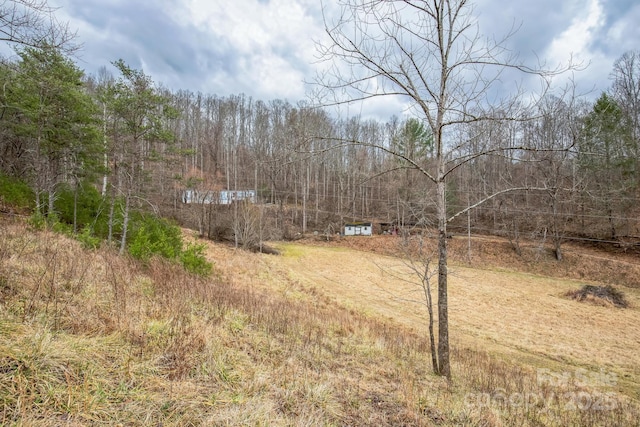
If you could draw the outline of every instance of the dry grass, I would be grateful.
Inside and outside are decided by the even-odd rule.
[[[524,361],[535,360],[538,366],[581,367],[597,371],[602,368],[617,373],[621,388],[630,388],[634,396],[640,396],[640,330],[636,327],[640,322],[640,293],[635,289],[628,289],[627,296],[633,307],[624,310],[581,304],[563,297],[567,291],[579,287],[577,282],[508,271],[482,270],[455,265],[450,269],[449,296],[451,335],[454,346],[477,348],[508,358],[516,358]],[[426,331],[427,320],[420,288],[411,282],[412,276],[410,269],[398,258],[338,248],[308,247],[303,255],[284,258],[292,272],[302,283],[310,285],[350,307],[360,307],[368,313],[393,319],[419,331]],[[301,252],[300,247],[293,247],[294,252]]]
[[[476,350],[464,349],[468,345],[458,336],[453,357],[456,378],[451,385],[430,373],[430,356],[422,328],[423,308],[389,297],[397,288],[378,293],[390,280],[378,270],[366,279],[347,267],[347,259],[357,266],[361,253],[340,249],[287,245],[284,257],[250,254],[211,244],[208,251],[217,271],[211,280],[184,274],[178,266],[155,260],[145,268],[105,248],[92,252],[83,251],[76,242],[45,232],[29,232],[23,224],[1,221],[0,235],[0,424],[21,426],[140,425],[186,426],[193,425],[417,425],[533,425],[634,425],[639,414],[635,402],[628,401],[616,385],[610,389],[559,383],[551,370],[542,384],[533,367],[490,356],[481,344],[499,335],[490,328],[487,337],[476,331]],[[597,412],[576,397],[591,397],[615,390],[615,407]],[[452,320],[452,329],[471,336],[461,319]],[[501,400],[502,393],[509,398],[527,395],[527,404]],[[452,306],[452,314],[466,306]],[[611,369],[627,369],[616,363]],[[383,257],[375,262],[393,262]],[[582,408],[570,408],[576,401]]]

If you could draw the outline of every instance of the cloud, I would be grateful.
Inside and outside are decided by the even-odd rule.
[[[263,99],[286,98],[297,100],[305,96],[304,78],[310,74],[314,51],[312,34],[323,31],[317,18],[317,3],[313,1],[268,0],[244,0],[232,2],[213,2],[202,0],[135,2],[91,0],[59,0],[61,18],[68,20],[74,28],[78,28],[79,36],[85,47],[80,65],[91,73],[117,59],[121,58],[133,67],[141,68],[158,82],[173,89],[187,89],[223,95],[243,93]]]
[[[556,0],[541,0],[534,2],[520,0],[504,3],[491,0],[477,0],[476,12],[480,14],[480,23],[483,30],[491,29],[500,35],[513,22],[518,30],[508,42],[510,49],[520,54],[521,60],[530,65],[534,65],[539,61],[549,68],[567,64],[569,60],[573,60],[575,65],[582,64],[582,70],[567,74],[555,80],[559,86],[572,80],[577,86],[577,93],[587,94],[591,97],[596,97],[603,91],[607,90],[610,84],[609,76],[615,60],[630,49],[638,49],[637,42],[640,38],[640,6],[635,0],[569,0],[560,2]]]
[[[287,99],[294,103],[305,98],[306,88],[304,81],[312,79],[318,67],[314,41],[324,37],[322,7],[329,8],[331,13],[339,12],[337,3],[333,0],[230,0],[220,1],[198,0],[49,0],[52,6],[60,6],[58,17],[78,29],[79,41],[85,45],[79,65],[90,74],[120,58],[133,67],[142,69],[158,83],[175,90],[184,89],[223,96],[242,93],[260,100]],[[550,0],[497,2],[493,0],[476,0],[473,5],[484,35],[500,38],[512,29],[518,29],[507,42],[507,47],[527,64],[535,65],[539,59],[548,61],[548,66],[566,62],[572,55],[592,65],[575,76],[582,86],[606,89],[613,62],[627,50],[636,49],[640,34],[640,6],[633,0]],[[394,99],[371,106],[371,114],[402,114],[401,104]]]
[[[570,58],[574,57],[579,61],[587,61],[591,55],[590,49],[596,37],[603,26],[605,19],[604,10],[599,0],[590,0],[588,6],[578,13],[571,21],[568,27],[552,39],[545,55],[553,62],[560,64],[565,63]]]
[[[562,1],[552,0],[540,0],[534,1],[516,0],[508,2],[497,2],[493,0],[479,0],[475,2],[474,13],[478,18],[481,30],[485,35],[500,39],[511,32],[511,35],[505,44],[525,60],[529,59],[535,61],[541,56],[555,37],[567,24],[578,8],[582,7],[583,0],[566,0]]]
[[[638,42],[640,39],[640,27],[638,24],[640,21],[640,4],[633,2],[623,2],[609,1],[606,5],[608,16],[607,24],[599,39],[598,47],[606,52],[615,52],[619,56],[626,51],[640,49]],[[627,4],[627,8],[620,8],[621,4]],[[612,5],[618,5],[617,9]]]

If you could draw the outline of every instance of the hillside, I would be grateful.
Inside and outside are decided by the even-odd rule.
[[[634,251],[609,245],[601,248],[584,244],[570,243],[563,243],[563,259],[561,263],[555,259],[551,245],[535,241],[519,241],[520,255],[515,251],[514,244],[503,238],[495,236],[472,235],[470,241],[465,235],[457,235],[448,240],[449,260],[456,264],[479,269],[498,269],[522,272],[552,277],[610,284],[627,288],[640,288],[640,255]],[[304,244],[340,246],[362,251],[393,256],[404,256],[402,241],[389,236],[373,236],[366,238],[334,239],[330,242],[320,237],[305,239]],[[435,240],[430,240],[432,251],[435,247]]]
[[[473,242],[475,260],[470,264],[462,261],[462,241],[454,238],[449,245],[453,255],[449,278],[449,299],[451,330],[454,347],[477,348],[504,359],[516,360],[528,365],[565,370],[567,366],[584,368],[591,371],[605,370],[616,374],[619,389],[624,389],[636,398],[640,398],[640,361],[639,355],[640,334],[636,326],[640,321],[640,292],[635,282],[640,271],[640,261],[577,247],[567,251],[566,262],[557,263],[549,252],[535,263],[519,257],[511,257],[512,250],[507,243],[495,238],[488,242],[485,237]],[[291,272],[302,281],[342,304],[387,317],[420,331],[427,331],[427,314],[421,289],[409,263],[395,255],[399,254],[398,237],[345,238],[333,243],[307,242],[302,246],[289,244],[281,247],[286,251],[304,254],[285,258]],[[566,297],[567,292],[581,288],[585,284],[615,283],[629,303],[629,309],[618,309],[606,301],[599,301],[595,304],[581,303]],[[584,276],[586,271],[602,277],[601,281],[576,279]]]
[[[424,329],[424,309],[399,287],[384,289],[393,282],[387,268],[405,268],[397,258],[332,244],[278,244],[282,256],[249,253],[207,242],[207,255],[214,264],[214,275],[207,279],[185,274],[179,266],[153,258],[146,266],[116,254],[110,247],[87,251],[77,242],[51,232],[30,230],[23,222],[1,218],[0,225],[0,424],[29,426],[134,425],[184,426],[189,425],[478,425],[636,425],[638,416],[637,352],[640,340],[629,325],[638,324],[638,291],[624,289],[633,306],[625,310],[581,304],[561,298],[556,293],[578,284],[519,273],[455,266],[452,281],[453,382],[449,384],[431,373],[429,348]],[[518,335],[518,322],[540,315],[539,323],[555,315],[556,335],[533,331]],[[601,372],[610,380],[578,384],[578,371],[593,379]],[[585,332],[565,342],[554,342],[581,330]],[[578,322],[571,317],[584,310]],[[616,344],[607,350],[601,342]],[[569,372],[569,381],[557,381]],[[599,357],[590,359],[589,349]],[[540,296],[538,308],[531,305]]]

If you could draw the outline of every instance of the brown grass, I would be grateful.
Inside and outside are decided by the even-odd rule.
[[[563,261],[557,262],[551,245],[532,241],[521,241],[519,245],[521,254],[517,253],[514,247],[507,239],[493,236],[472,236],[469,249],[469,241],[466,236],[455,236],[448,240],[449,258],[451,262],[479,269],[497,268],[563,279],[585,280],[598,283],[629,287],[640,288],[640,260],[636,254],[623,252],[608,252],[589,246],[572,243],[564,243],[562,247]],[[303,243],[312,245],[349,247],[357,250],[396,256],[404,255],[398,244],[400,238],[389,236],[374,236],[364,239],[344,238],[328,243],[323,239],[308,239]],[[434,239],[427,239],[427,245],[433,248],[435,243]],[[416,240],[416,235],[410,239]]]
[[[603,286],[591,285],[584,285],[579,289],[569,291],[564,295],[574,300],[582,302],[589,302],[596,305],[607,306],[611,306],[619,308],[627,308],[629,304],[624,295],[624,293],[610,285]]]
[[[633,308],[623,310],[580,304],[563,297],[566,292],[578,286],[577,282],[515,272],[486,269],[482,270],[454,265],[450,268],[449,295],[451,334],[453,345],[481,349],[505,358],[515,358],[526,362],[536,360],[534,366],[581,367],[597,371],[601,369],[612,370],[618,375],[621,388],[630,387],[636,397],[640,391],[640,369],[640,331],[636,327],[640,322],[640,312],[637,308],[640,294],[636,289],[628,289],[627,296]],[[303,255],[285,258],[292,273],[304,284],[311,284],[349,307],[358,307],[370,314],[394,319],[418,331],[426,331],[427,320],[420,288],[416,286],[409,268],[398,258],[358,252],[338,247],[302,247],[287,245]]]
[[[210,243],[209,258],[215,262],[215,276],[207,279],[187,275],[175,264],[155,260],[146,268],[105,248],[87,253],[75,242],[52,233],[28,231],[22,223],[1,222],[0,234],[0,424],[29,426],[80,425],[154,425],[173,426],[204,425],[484,425],[634,425],[639,409],[617,386],[607,388],[556,381],[553,373],[569,369],[559,361],[541,383],[534,363],[506,361],[478,334],[476,341],[455,340],[453,384],[430,374],[428,345],[423,332],[421,307],[375,291],[391,281],[378,270],[367,279],[359,277],[359,269],[344,270],[348,260],[359,267],[362,253],[347,250],[290,245],[283,246],[285,255],[279,257],[246,253]],[[615,407],[600,411],[570,408],[580,396],[594,398],[607,392],[615,393]],[[502,395],[512,398],[527,395],[527,405],[501,400]],[[465,323],[458,319],[451,327],[465,336]],[[610,369],[623,369],[614,363]]]

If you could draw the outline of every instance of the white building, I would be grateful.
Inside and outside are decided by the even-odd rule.
[[[355,235],[371,236],[373,231],[373,227],[371,222],[356,222],[354,223],[349,223],[345,224],[344,231],[344,236],[357,236]]]
[[[202,191],[189,189],[184,191],[182,195],[182,199],[183,203],[190,204],[194,203],[201,204],[213,204],[228,205],[236,201],[240,201],[247,200],[253,203],[256,203],[256,190],[232,190],[210,191]]]

